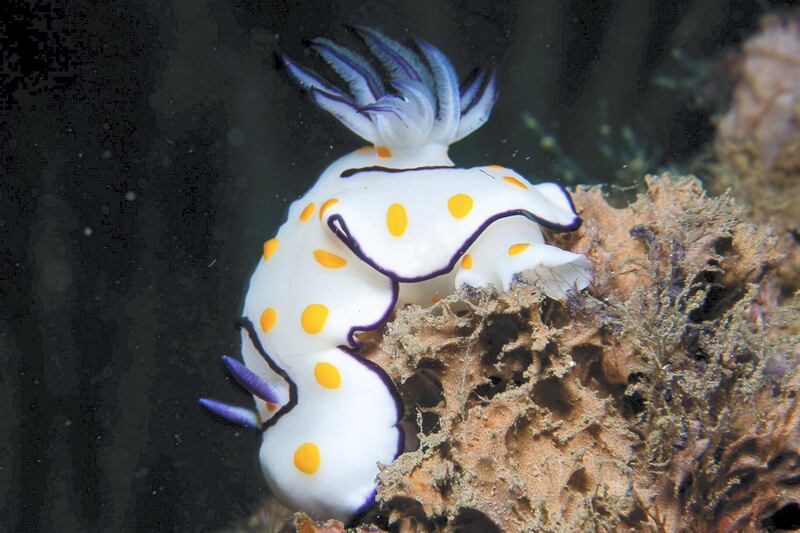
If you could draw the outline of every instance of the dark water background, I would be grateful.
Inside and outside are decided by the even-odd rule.
[[[583,170],[582,180],[607,182],[618,168],[598,150],[603,125],[611,126],[611,142],[622,146],[621,126],[630,125],[653,168],[686,161],[710,137],[709,108],[695,106],[691,92],[666,88],[658,79],[692,86],[692,65],[715,58],[753,32],[759,16],[787,3],[749,0],[611,1],[513,1],[295,2],[192,0],[86,3],[5,0],[0,7],[0,97],[0,531],[213,531],[252,511],[267,492],[257,464],[258,434],[233,430],[208,416],[195,403],[199,394],[248,403],[224,375],[218,356],[237,353],[238,338],[233,325],[263,240],[277,231],[288,202],[302,193],[333,158],[363,144],[308,101],[275,66],[273,54],[278,47],[306,63],[319,64],[303,54],[302,39],[323,35],[356,44],[342,24],[371,24],[398,38],[419,35],[443,49],[463,77],[471,67],[491,62],[497,65],[501,95],[490,122],[450,151],[459,164],[501,163],[536,179],[553,179],[554,158],[522,120],[523,110],[534,116]],[[687,63],[674,58],[675,48],[691,60]]]

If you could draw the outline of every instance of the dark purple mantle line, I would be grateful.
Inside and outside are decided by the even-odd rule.
[[[457,167],[453,165],[445,165],[425,166],[406,168],[387,167],[376,165],[374,166],[362,167],[346,169],[340,173],[340,178],[349,178],[357,174],[367,172],[374,172],[397,173],[430,170],[440,170],[444,169],[455,170],[468,170],[463,167]]]
[[[365,358],[346,346],[339,346],[340,350],[350,355],[367,368],[375,372],[385,385],[396,404],[397,415],[397,421],[394,426],[398,432],[397,448],[392,460],[393,461],[403,453],[405,446],[405,432],[403,428],[400,424],[404,414],[404,405],[396,386],[392,380],[384,370],[374,362]],[[369,511],[376,504],[377,485],[358,509],[354,513],[346,525],[346,527],[354,527]]]
[[[399,296],[399,284],[397,281],[390,279],[391,285],[391,299],[390,304],[378,320],[371,324],[365,325],[359,325],[351,327],[346,338],[350,346],[356,349],[360,348],[364,344],[354,337],[355,333],[359,331],[369,331],[375,329],[385,322],[394,309]]]
[[[272,371],[279,375],[287,384],[289,388],[289,401],[277,411],[267,420],[263,422],[260,428],[263,431],[276,424],[279,419],[290,411],[298,403],[298,397],[297,386],[284,370],[267,354],[262,345],[255,330],[253,323],[246,317],[241,317],[236,323],[237,327],[246,330],[250,341],[265,361]]]
[[[382,266],[364,252],[357,240],[353,237],[341,215],[336,214],[329,217],[327,223],[332,232],[356,255],[379,272],[397,282],[403,282],[410,283],[424,281],[450,272],[455,266],[457,262],[466,251],[487,227],[497,220],[513,216],[522,216],[550,229],[561,232],[574,231],[582,225],[582,220],[576,215],[574,221],[568,225],[560,225],[537,216],[526,210],[511,210],[496,214],[485,221],[472,233],[456,251],[444,267],[434,270],[430,273],[409,277],[402,276]],[[567,192],[563,190],[568,196],[571,206],[572,201]]]
[[[452,165],[435,165],[433,166],[425,166],[406,168],[402,168],[378,166],[374,166],[351,168],[345,170],[340,173],[340,178],[348,178],[360,173],[369,172],[401,173],[428,170],[440,170],[444,169],[453,170],[470,170],[477,169],[493,179],[495,178],[478,167],[469,168]],[[569,205],[572,212],[576,214],[577,224],[574,221],[572,224],[565,226],[554,223],[526,211],[537,222],[551,229],[558,231],[573,231],[579,228],[582,222],[577,216],[577,212],[571,195],[562,184],[553,182],[549,182],[559,187],[567,199]]]

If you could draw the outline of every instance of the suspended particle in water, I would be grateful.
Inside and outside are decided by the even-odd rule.
[[[53,259],[43,266],[41,273],[41,284],[43,289],[48,292],[60,293],[68,289],[72,282],[72,268],[70,264],[63,260],[59,259]]]
[[[237,128],[233,128],[228,131],[227,136],[227,141],[230,146],[235,147],[241,147],[244,143],[246,139],[246,135],[241,129]]]

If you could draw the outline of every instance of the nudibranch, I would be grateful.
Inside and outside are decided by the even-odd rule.
[[[283,56],[286,71],[311,95],[315,103],[371,144],[333,162],[304,196],[290,205],[286,222],[265,243],[246,295],[240,324],[243,364],[229,357],[222,358],[233,378],[255,397],[256,412],[204,398],[200,403],[230,421],[263,430],[260,463],[270,489],[288,506],[321,518],[353,519],[373,504],[379,463],[390,464],[403,450],[404,436],[399,424],[404,410],[395,386],[382,368],[359,356],[356,332],[374,329],[384,322],[397,305],[412,303],[428,305],[461,286],[509,288],[514,281],[536,283],[553,299],[586,287],[591,280],[591,264],[586,257],[545,244],[540,226],[559,231],[574,231],[581,223],[566,189],[554,183],[532,184],[515,171],[498,165],[460,168],[448,158],[448,147],[486,122],[497,96],[495,73],[480,68],[460,86],[453,68],[441,51],[419,39],[414,49],[370,28],[354,29],[390,77],[387,83],[366,58],[325,38],[309,44],[347,84],[347,91]]]

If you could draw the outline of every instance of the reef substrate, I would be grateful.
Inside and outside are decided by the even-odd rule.
[[[486,291],[456,293],[425,309],[414,305],[402,309],[381,329],[364,335],[363,355],[381,365],[398,385],[406,407],[405,423],[411,436],[407,452],[381,470],[377,506],[356,531],[602,531],[703,532],[774,531],[800,520],[800,436],[798,306],[778,272],[787,254],[768,226],[753,222],[729,194],[708,197],[698,179],[665,175],[646,177],[646,191],[624,208],[613,207],[599,187],[579,188],[573,198],[585,225],[574,233],[548,236],[560,247],[589,256],[594,265],[594,281],[587,291],[572,294],[563,302],[548,299],[534,286],[518,285],[505,294]],[[299,513],[285,528],[305,533],[343,531],[342,523],[318,523]]]

